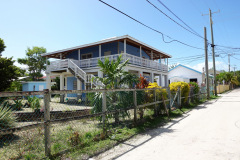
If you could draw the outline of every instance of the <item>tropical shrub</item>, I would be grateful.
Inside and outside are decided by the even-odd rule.
[[[12,109],[18,111],[22,109],[23,104],[22,103],[22,99],[18,99],[17,97],[13,100],[14,102],[13,106],[12,104]]]
[[[180,87],[181,91],[181,97],[185,97],[184,100],[185,103],[187,101],[190,90],[190,87],[188,83],[184,82],[173,82],[169,85],[170,89],[170,90],[172,94],[176,94],[177,90],[178,92],[178,87]]]
[[[29,95],[28,100],[28,104],[30,107],[31,108],[34,110],[39,110],[41,106],[40,103],[40,99],[37,97],[30,97]]]
[[[140,74],[139,82],[136,87],[137,88],[147,88],[149,84],[149,83],[146,78],[145,78]]]
[[[191,82],[189,83],[190,87],[193,87],[193,92],[194,94],[198,94],[200,89],[197,83],[195,82]]]
[[[13,114],[11,109],[6,107],[4,108],[5,107],[1,107],[0,110],[0,129],[6,129],[11,128],[15,126],[16,118]]]
[[[164,98],[166,101],[167,97],[167,93],[166,89],[160,89],[163,87],[159,86],[158,86],[157,82],[153,82],[152,84],[150,81],[147,88],[156,88],[155,93],[156,91],[155,95],[156,93],[156,100],[159,101],[163,100]],[[155,101],[154,92],[153,90],[147,90],[145,91],[146,95],[146,103],[150,103]],[[158,106],[160,107],[158,108],[164,110],[164,108],[163,104],[159,104]],[[150,106],[146,107],[148,108],[152,108],[156,106],[154,105]],[[155,111],[157,115],[158,114],[157,111]]]

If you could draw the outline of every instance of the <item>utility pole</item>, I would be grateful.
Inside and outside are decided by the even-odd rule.
[[[215,44],[214,46],[213,30],[212,23],[213,25],[212,18],[212,14],[211,9],[209,9],[210,21],[211,32],[211,36],[212,44],[211,43],[212,51],[213,63],[214,77],[214,88],[215,96],[217,96],[217,91],[216,84],[217,86],[216,81],[216,74],[215,59],[215,53],[214,48]]]
[[[207,38],[207,34],[206,27],[204,27],[204,38],[205,44],[204,42],[205,46],[205,64],[206,76],[206,80],[207,94],[207,99],[210,99],[209,83],[209,79],[208,68],[208,49]]]
[[[211,35],[212,45],[211,43],[212,50],[213,64],[214,78],[214,88],[215,96],[217,96],[217,91],[216,84],[217,86],[216,79],[216,74],[215,59],[215,55],[214,46],[215,48],[213,34],[213,30],[212,23],[213,25],[212,16],[213,12],[212,14],[211,9],[209,9],[209,15],[210,21]],[[220,10],[216,12],[213,13],[217,13],[221,11]],[[204,16],[204,14],[201,15]]]

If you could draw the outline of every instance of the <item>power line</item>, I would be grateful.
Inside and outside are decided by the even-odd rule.
[[[203,48],[196,47],[183,42],[178,40],[174,39],[158,30],[155,29],[143,23],[127,14],[123,12],[109,4],[101,0],[98,0],[102,3],[115,10],[122,14],[138,23],[147,28],[157,33],[161,34],[163,42],[168,43],[177,42],[183,45],[193,48],[197,49],[204,50]],[[166,40],[165,42],[164,36],[168,37],[169,39],[173,39],[172,40],[167,42]]]
[[[161,4],[170,12],[179,20],[192,31],[202,38],[203,38],[200,34],[193,29],[188,25],[180,18],[172,11],[161,1],[159,0],[157,1]]]
[[[147,2],[160,12],[171,20],[178,25],[187,31],[203,39],[205,39],[197,33],[194,32],[196,31],[191,31],[177,22],[169,16],[156,6],[148,0],[146,0]],[[161,3],[162,4],[160,0],[159,3]],[[163,5],[165,6],[164,3]],[[171,10],[170,12],[172,13]],[[174,13],[173,14],[176,16]],[[185,24],[184,21],[183,23]]]
[[[233,49],[236,50],[234,49],[239,50],[240,50],[240,48],[236,47],[232,47],[219,45],[214,45],[216,46],[226,48]]]
[[[238,60],[240,60],[240,59],[233,56],[232,57]]]

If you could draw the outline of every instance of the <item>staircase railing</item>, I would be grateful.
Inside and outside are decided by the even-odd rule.
[[[85,72],[79,67],[77,67],[79,66],[72,61],[73,60],[68,59],[68,68],[72,69],[74,71],[75,75],[75,76],[79,76],[80,77],[85,81],[87,80],[87,76],[86,72]]]
[[[68,62],[68,68],[69,68],[75,73],[75,77],[79,76],[80,77],[86,82],[84,83],[91,83],[91,87],[93,85],[101,87],[104,87],[104,84],[101,82],[96,80],[95,76],[92,74],[86,74],[86,72],[84,72],[76,63],[78,62],[73,62],[75,61],[69,59]]]

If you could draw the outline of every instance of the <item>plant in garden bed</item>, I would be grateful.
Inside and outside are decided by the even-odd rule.
[[[1,131],[3,129],[8,129],[14,127],[15,127],[16,118],[13,114],[11,109],[6,107],[4,108],[5,107],[1,107],[0,110],[0,127]]]
[[[31,108],[36,112],[40,112],[41,105],[40,104],[40,99],[37,97],[30,97],[29,95],[28,100],[28,104],[30,107]]]
[[[199,94],[199,92],[200,88],[196,82],[191,82],[189,83],[190,87],[193,87],[193,94]],[[195,98],[194,99],[195,101],[199,101],[198,96],[194,96]]]
[[[173,82],[169,85],[171,93],[172,94],[176,94],[178,90],[179,86],[181,90],[181,97],[185,97],[183,102],[185,102],[186,104],[190,90],[190,87],[188,83],[184,82]]]
[[[147,88],[155,88],[156,100],[159,101],[166,100],[167,98],[167,93],[166,89],[162,89],[162,87],[160,86],[158,86],[157,82],[153,82],[153,83],[150,82]],[[155,115],[159,115],[163,111],[165,110],[163,104],[164,103],[159,103],[161,104],[156,104],[157,108],[155,108],[155,105],[147,106],[146,108],[154,109],[155,113]],[[146,93],[146,98],[147,96],[146,101],[147,99],[146,103],[150,103],[155,101],[154,92],[153,90],[147,90],[145,91]]]
[[[103,63],[101,60],[98,60],[98,65],[105,76],[104,78],[98,77],[94,78],[93,81],[99,81],[104,84],[104,88],[107,89],[116,89],[122,86],[127,86],[131,88],[132,88],[133,84],[135,84],[138,82],[138,78],[132,74],[128,72],[124,71],[124,67],[126,67],[128,60],[122,62],[122,55],[118,55],[120,56],[115,60],[111,61],[107,58],[106,58]],[[133,96],[132,92],[108,92],[107,95],[107,111],[110,111],[118,109],[123,109],[133,105],[133,98],[130,98]],[[88,94],[88,98],[90,101],[93,108],[92,112],[97,113],[102,112],[102,94],[101,92],[98,92],[94,93]],[[108,115],[108,119],[109,118],[115,117],[115,122],[118,123],[119,121],[119,116],[124,117],[128,115],[127,111],[123,111],[119,113],[115,113],[111,115]]]

